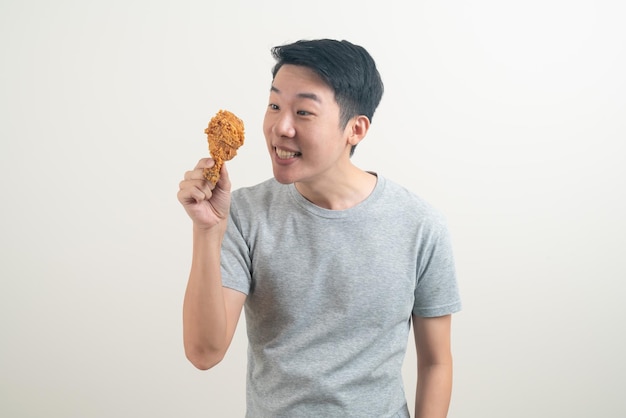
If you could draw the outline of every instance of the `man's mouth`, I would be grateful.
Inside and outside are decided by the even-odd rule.
[[[288,159],[297,157],[301,155],[301,153],[299,152],[295,152],[282,149],[281,149],[277,147],[275,149],[277,155],[279,159]]]

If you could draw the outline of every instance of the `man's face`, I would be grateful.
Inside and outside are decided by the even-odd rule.
[[[344,129],[340,129],[340,110],[331,88],[326,84],[311,70],[305,67],[292,65],[285,65],[280,68],[273,81],[270,94],[268,107],[265,115],[263,129],[273,166],[274,176],[278,181],[285,184],[297,182],[313,182],[326,179],[331,180],[341,166],[349,161],[349,153],[350,145],[347,140],[350,124]]]

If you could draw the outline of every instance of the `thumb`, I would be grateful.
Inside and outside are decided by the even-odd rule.
[[[220,176],[218,181],[215,187],[225,191],[230,191],[231,187],[231,183],[230,180],[226,166],[226,163],[224,163],[221,168],[220,171]]]

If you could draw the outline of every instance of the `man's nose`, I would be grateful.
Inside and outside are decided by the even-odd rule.
[[[281,137],[286,137],[291,138],[295,136],[295,128],[293,123],[293,119],[288,113],[284,113],[279,115],[274,126],[275,134]]]

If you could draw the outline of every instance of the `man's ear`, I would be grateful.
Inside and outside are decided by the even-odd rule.
[[[349,124],[350,130],[349,134],[348,139],[349,144],[353,146],[356,145],[364,139],[368,131],[370,126],[370,122],[368,116],[360,115],[355,117],[351,120]]]

